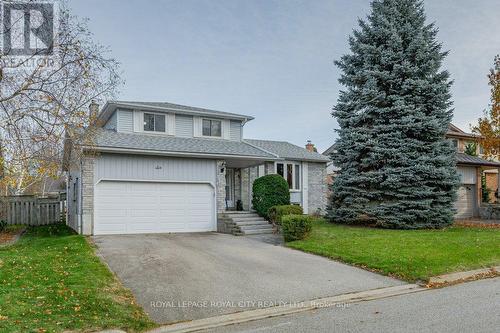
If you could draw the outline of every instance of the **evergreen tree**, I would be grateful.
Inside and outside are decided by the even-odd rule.
[[[366,20],[359,20],[360,30],[355,30],[349,41],[351,53],[342,57],[336,64],[342,72],[339,82],[347,88],[342,91],[332,114],[337,118],[340,127],[333,157],[334,163],[342,169],[334,181],[329,211],[330,218],[336,222],[374,224],[381,227],[410,229],[443,227],[453,223],[453,206],[458,180],[455,167],[455,151],[445,137],[452,116],[449,72],[440,69],[446,54],[436,39],[438,29],[432,24],[427,24],[422,1],[415,0],[376,0],[371,3],[372,11]]]

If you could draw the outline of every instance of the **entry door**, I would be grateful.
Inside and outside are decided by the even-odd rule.
[[[225,189],[226,193],[226,208],[234,208],[234,203],[235,205],[234,198],[234,169],[226,169],[226,185]]]

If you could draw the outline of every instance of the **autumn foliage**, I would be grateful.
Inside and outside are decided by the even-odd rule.
[[[479,118],[478,124],[473,127],[473,131],[481,135],[480,142],[483,148],[485,156],[492,159],[500,160],[500,55],[495,56],[495,63],[488,76],[489,80],[489,84],[491,87],[491,103],[489,109],[486,110],[483,117]]]

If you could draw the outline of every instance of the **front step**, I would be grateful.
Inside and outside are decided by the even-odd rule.
[[[219,215],[219,220],[224,223],[226,227],[225,229],[234,235],[243,235],[266,234],[273,234],[273,228],[268,222],[268,221],[261,217],[257,214],[253,212],[239,211],[233,211],[229,212],[224,212]]]

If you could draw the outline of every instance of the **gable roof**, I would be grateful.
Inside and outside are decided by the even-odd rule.
[[[94,144],[97,150],[104,151],[135,151],[147,154],[156,152],[158,153],[207,156],[231,156],[238,157],[257,158],[273,160],[278,158],[274,155],[255,147],[242,141],[233,141],[216,139],[200,138],[187,138],[148,134],[141,134],[117,132],[111,130],[97,129],[94,140]]]
[[[329,157],[330,157],[331,154],[335,152],[334,145],[334,144],[332,145],[323,152],[322,155]]]
[[[464,164],[476,166],[490,166],[500,168],[500,163],[498,162],[489,161],[476,156],[472,156],[462,153],[457,153],[456,156],[456,160],[457,164]]]
[[[478,138],[481,136],[471,133],[467,133],[456,126],[450,123],[449,126],[447,133],[446,131],[446,136],[449,137],[468,138]]]
[[[172,112],[180,114],[188,114],[224,118],[238,120],[246,122],[255,119],[251,116],[220,111],[196,107],[164,102],[152,102],[130,101],[107,101],[98,117],[100,120],[105,121],[112,115],[115,110],[119,108],[132,109],[137,109],[149,111],[164,112]]]
[[[310,152],[304,148],[295,145],[288,142],[280,141],[261,140],[251,139],[244,139],[244,141],[250,144],[266,151],[273,154],[278,157],[283,159],[298,160],[318,162],[328,162],[329,158],[318,153],[314,152]]]

